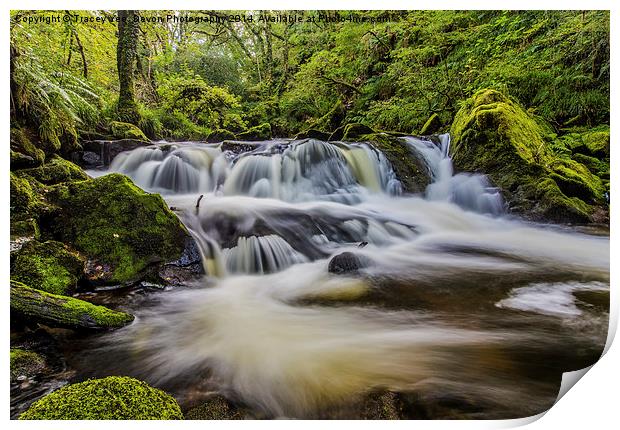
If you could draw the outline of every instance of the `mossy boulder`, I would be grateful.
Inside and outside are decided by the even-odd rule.
[[[215,143],[222,142],[225,140],[233,140],[237,139],[236,135],[232,132],[228,130],[224,129],[216,129],[207,136],[206,141],[210,143]]]
[[[143,382],[133,378],[121,376],[112,376],[104,378],[88,380],[84,382],[68,385],[55,391],[32,404],[18,419],[23,420],[183,420],[183,415],[177,402],[172,397],[161,390],[154,388]]]
[[[16,173],[10,172],[10,208],[11,220],[17,220],[31,218],[36,214],[40,204],[40,199],[30,181],[24,178],[19,177]]]
[[[84,180],[88,179],[88,175],[77,165],[56,155],[54,155],[42,165],[35,168],[24,169],[17,172],[20,177],[28,176],[43,184],[50,185],[56,184],[64,182]]]
[[[39,239],[40,237],[40,230],[37,221],[33,218],[22,220],[11,220],[10,225],[10,234],[11,238],[21,238],[26,237],[30,238]]]
[[[10,351],[10,377],[11,381],[15,381],[19,377],[24,376],[28,378],[35,376],[43,372],[46,368],[46,363],[44,358],[38,354],[32,351],[29,351],[17,348],[12,348]]]
[[[343,133],[342,140],[347,141],[355,141],[361,139],[363,135],[374,134],[375,132],[373,129],[363,124],[357,123],[350,123],[345,126]]]
[[[259,141],[268,140],[272,138],[272,129],[270,123],[265,123],[251,128],[245,131],[238,134],[236,138],[240,140],[255,141]]]
[[[134,317],[127,313],[111,310],[103,306],[98,306],[82,300],[65,296],[47,293],[28,286],[20,282],[11,280],[10,301],[11,317],[23,320],[32,323],[41,323],[47,326],[77,329],[92,329],[96,330],[121,327],[133,321]]]
[[[342,101],[339,99],[329,111],[324,115],[318,119],[311,125],[310,129],[314,129],[314,130],[328,134],[330,133],[341,125],[345,119],[346,115],[346,109]],[[316,138],[309,135],[305,137]],[[326,140],[325,138],[320,140]]]
[[[423,136],[433,134],[439,131],[441,127],[441,121],[439,116],[437,113],[433,113],[425,123],[420,130],[418,134]]]
[[[34,167],[39,165],[44,162],[45,156],[44,151],[36,146],[32,141],[32,136],[24,129],[20,127],[11,127],[10,132],[11,164],[12,169],[28,167]]]
[[[451,128],[453,160],[457,169],[486,173],[493,183],[500,187],[512,210],[526,213],[535,217],[564,222],[587,222],[594,212],[594,206],[602,203],[605,189],[601,181],[583,165],[564,154],[553,152],[555,136],[551,127],[541,119],[524,110],[520,105],[506,95],[492,89],[485,89],[479,91],[464,103],[455,118]]]
[[[76,253],[69,250],[62,243],[53,241],[42,242],[30,241],[23,246],[17,253],[11,266],[11,278],[49,293],[66,295],[74,292],[77,282],[82,274],[84,266],[84,259]]]
[[[45,225],[58,240],[70,244],[98,267],[107,268],[95,281],[103,283],[126,283],[139,279],[149,267],[179,258],[182,254],[188,233],[177,217],[168,207],[160,195],[147,193],[135,186],[129,178],[120,174],[110,174],[93,180],[61,184],[51,188],[48,198],[58,208]]]
[[[110,122],[110,131],[112,136],[116,139],[132,139],[144,141],[149,141],[149,140],[139,127],[129,123],[116,121]]]
[[[363,136],[363,140],[368,142],[373,146],[382,152],[391,164],[405,192],[412,193],[423,193],[431,180],[428,170],[420,160],[411,153],[411,151],[404,141],[396,136],[381,133],[379,134],[372,134]]]

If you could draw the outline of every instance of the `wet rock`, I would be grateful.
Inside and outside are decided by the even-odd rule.
[[[328,270],[330,273],[339,274],[347,274],[354,273],[361,269],[368,267],[371,263],[371,260],[364,256],[357,255],[351,252],[344,252],[335,256],[329,261]]]
[[[258,148],[259,145],[245,142],[232,141],[226,140],[221,145],[221,151],[229,151],[237,155],[243,153],[252,151]]]
[[[11,317],[23,320],[30,323],[41,323],[51,327],[59,327],[79,329],[89,329],[94,330],[121,327],[133,321],[134,317],[123,312],[114,311],[102,306],[97,306],[85,301],[65,296],[47,293],[30,287],[19,282],[11,281],[10,300]]]
[[[119,153],[132,150],[140,147],[152,145],[147,141],[135,139],[121,139],[119,140],[103,140],[87,141],[83,143],[83,151],[73,152],[72,157],[76,162],[84,167],[93,167],[86,164],[81,164],[80,161],[84,157],[83,153],[88,152],[93,153],[99,156],[101,163],[96,166],[109,166],[111,162]],[[94,157],[90,159],[94,161]]]
[[[484,412],[487,406],[473,398],[457,393],[443,393],[439,391],[434,391],[430,392],[401,392],[397,394],[396,401],[396,405],[401,419],[415,419],[419,420],[438,419],[477,419]]]
[[[202,264],[202,259],[199,248],[193,238],[188,238],[183,253],[180,258],[174,261],[167,263],[160,268],[158,274],[161,279],[167,284],[172,285],[187,285],[197,280],[204,275],[204,270]]]
[[[35,352],[17,348],[11,348],[10,353],[10,376],[11,382],[31,378],[45,372],[47,368],[45,358]]]
[[[85,168],[92,168],[103,167],[104,163],[100,154],[92,151],[77,151],[71,154],[73,162]]]
[[[349,141],[355,141],[361,138],[366,135],[376,133],[373,129],[363,124],[357,123],[352,123],[346,125],[344,129],[343,134],[342,140]]]
[[[219,395],[214,395],[205,402],[199,406],[192,408],[185,413],[185,419],[190,420],[238,420],[250,418],[248,412],[238,407],[223,396]]]

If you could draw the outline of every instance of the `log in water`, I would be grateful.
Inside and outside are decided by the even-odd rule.
[[[426,398],[460,404],[459,417],[486,418],[524,417],[546,410],[555,400],[562,372],[592,364],[602,350],[607,332],[608,309],[588,297],[609,293],[609,240],[564,227],[530,224],[505,214],[500,193],[481,175],[454,173],[449,154],[449,136],[444,135],[438,144],[410,136],[401,142],[427,166],[432,180],[424,195],[406,195],[384,154],[366,143],[330,143],[313,140],[260,142],[253,151],[237,154],[217,144],[159,144],[118,155],[109,170],[125,173],[144,189],[160,193],[176,208],[201,249],[207,275],[202,284],[161,294],[158,299],[132,310],[138,320],[130,326],[104,336],[96,349],[75,359],[76,366],[102,373],[132,374],[168,390],[187,405],[212,389],[220,391],[270,417],[320,417],[375,389],[415,394],[421,409]],[[332,274],[328,269],[330,259],[347,251],[365,263],[349,273]],[[431,418],[442,418],[440,408],[430,409]],[[205,195],[197,209],[196,202],[200,194]]]

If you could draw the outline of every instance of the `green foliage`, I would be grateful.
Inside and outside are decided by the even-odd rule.
[[[128,177],[118,174],[111,174],[99,178],[86,181],[61,184],[53,187],[50,191],[48,199],[60,209],[48,227],[61,241],[72,244],[74,248],[89,257],[111,267],[109,275],[104,281],[113,283],[128,282],[136,278],[153,263],[177,259],[183,251],[187,232],[175,214],[171,212],[159,195],[146,193],[134,185]]]
[[[38,354],[34,352],[16,348],[11,348],[10,353],[10,375],[11,381],[13,381],[20,376],[32,377],[42,372],[46,366],[45,359]]]
[[[271,139],[272,135],[272,131],[270,123],[265,123],[258,126],[253,127],[244,132],[238,134],[237,137],[239,140],[243,140],[258,141]]]
[[[31,241],[22,246],[11,265],[11,277],[15,280],[37,288],[50,293],[66,295],[72,293],[76,286],[78,279],[81,277],[84,265],[84,259],[77,254],[66,249],[62,243],[51,241],[43,242]]]
[[[10,174],[10,199],[11,219],[22,219],[32,217],[37,211],[40,205],[39,199],[31,184],[28,180],[21,178],[12,172]]]
[[[101,379],[94,379],[60,388],[36,402],[18,418],[22,420],[32,420],[36,419],[51,420],[163,420],[183,419],[183,415],[177,402],[170,396],[161,390],[153,388],[144,382],[128,377],[113,376]]]
[[[28,321],[39,322],[51,327],[100,329],[121,327],[133,321],[134,317],[123,312],[114,311],[102,306],[97,306],[82,300],[70,297],[48,293],[28,286],[18,281],[11,280],[10,299],[11,316],[18,316]]]

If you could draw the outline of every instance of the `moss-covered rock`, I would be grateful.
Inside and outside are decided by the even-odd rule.
[[[42,242],[30,241],[19,250],[11,266],[11,277],[15,280],[49,293],[66,295],[73,292],[84,268],[84,259],[77,254],[68,250],[62,243],[53,241]]]
[[[88,380],[80,383],[65,386],[34,403],[18,418],[21,420],[170,420],[183,419],[183,415],[177,402],[170,395],[143,382],[130,377],[113,376],[105,378]]]
[[[40,230],[37,221],[33,218],[22,220],[11,220],[10,225],[10,234],[11,238],[23,237],[27,237],[36,239],[40,239]]]
[[[605,189],[603,183],[583,165],[564,154],[554,152],[552,143],[555,138],[550,126],[540,119],[527,112],[509,97],[495,90],[485,89],[477,92],[462,105],[451,127],[453,160],[459,170],[483,172],[489,176],[493,183],[501,188],[512,209],[557,221],[586,222],[594,210],[592,204],[601,204]]]
[[[47,293],[11,279],[10,302],[11,316],[31,323],[41,323],[51,327],[59,327],[79,329],[103,329],[121,327],[133,321],[134,317],[127,313],[111,310],[103,306],[97,306],[79,299]]]
[[[12,348],[10,351],[10,377],[11,381],[15,381],[18,377],[23,376],[29,378],[37,375],[43,372],[46,367],[45,359],[37,353],[17,348]]]
[[[354,141],[359,140],[362,136],[376,133],[373,129],[363,124],[357,123],[351,123],[346,125],[343,132],[342,140],[347,141]]]
[[[140,277],[149,266],[177,259],[182,254],[188,233],[177,217],[158,194],[148,194],[136,186],[128,177],[118,174],[112,174],[86,181],[61,184],[51,188],[48,199],[59,208],[45,226],[60,241],[71,244],[75,249],[100,265],[109,269],[96,281],[106,283],[123,283],[133,281]]]
[[[112,136],[116,139],[132,139],[144,141],[148,141],[149,140],[143,132],[136,126],[132,124],[118,121],[114,121],[110,123],[110,131]]]
[[[310,129],[314,129],[320,132],[328,134],[330,133],[341,125],[345,119],[346,115],[346,109],[342,101],[339,99],[329,111],[324,115],[318,119],[311,125]],[[315,138],[312,136],[308,135],[307,137]]]
[[[56,184],[64,182],[84,180],[88,179],[88,177],[84,171],[78,166],[71,162],[57,155],[53,155],[52,157],[39,167],[20,170],[16,173],[21,177],[26,175],[43,184],[50,185]]]
[[[610,131],[609,126],[605,125],[587,131],[582,134],[583,142],[589,153],[593,156],[600,158],[609,158],[610,154]]]
[[[29,167],[34,167],[39,165],[44,162],[45,156],[44,151],[33,144],[28,132],[24,129],[19,127],[12,127],[10,131],[11,164],[11,169]]]
[[[206,141],[210,143],[215,143],[222,142],[225,140],[233,140],[237,139],[236,135],[232,132],[228,130],[224,129],[216,129],[210,133],[207,137]]]
[[[21,178],[11,171],[10,176],[10,206],[11,220],[15,219],[17,220],[31,218],[35,215],[40,204],[40,200],[31,183],[27,179]]]
[[[420,130],[418,134],[423,136],[433,134],[439,131],[441,127],[441,121],[439,116],[437,113],[433,113],[426,122]]]
[[[372,134],[363,136],[362,140],[367,141],[373,146],[382,152],[391,164],[396,174],[402,185],[405,192],[412,193],[422,193],[430,182],[430,177],[427,169],[411,152],[405,142],[397,137],[382,133],[380,134]]]
[[[251,128],[243,132],[238,134],[237,137],[239,140],[256,141],[269,140],[272,136],[272,131],[270,123],[263,123],[263,124]]]
[[[246,414],[221,395],[214,395],[202,404],[187,411],[185,415],[185,419],[190,420],[238,420],[246,418]]]

